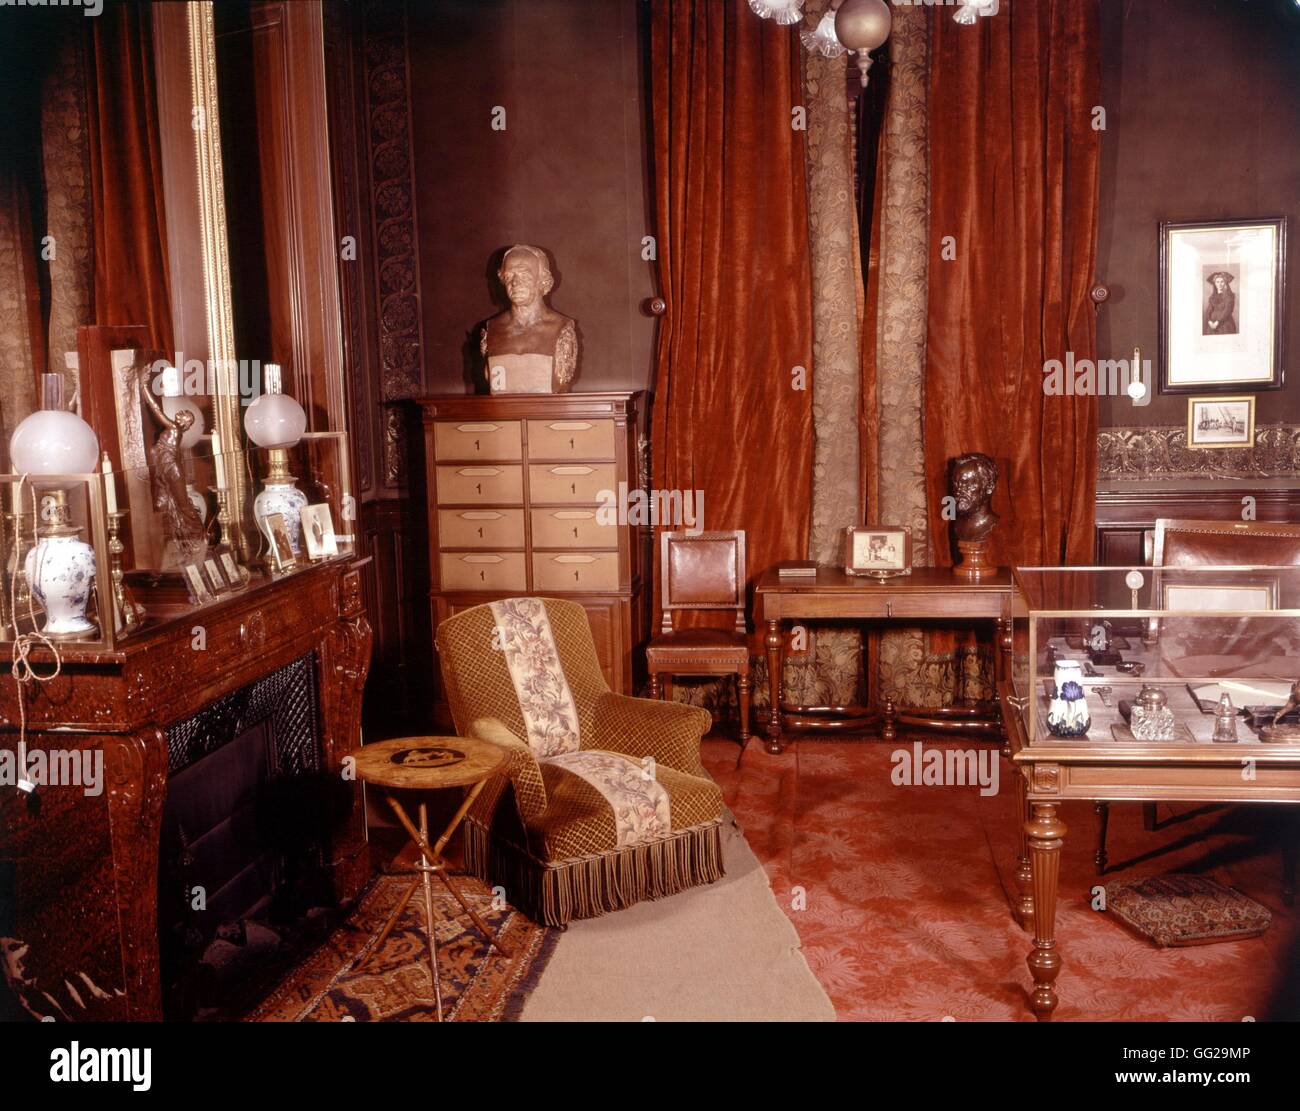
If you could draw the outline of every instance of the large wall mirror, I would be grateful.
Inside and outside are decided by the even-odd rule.
[[[330,503],[341,542],[353,533],[338,296],[338,246],[334,226],[325,111],[324,42],[320,7],[272,0],[189,1],[182,3],[108,3],[93,19],[74,6],[15,9],[6,24],[19,30],[0,45],[0,379],[0,471],[15,470],[7,450],[12,429],[41,403],[41,390],[59,386],[67,406],[91,424],[114,472],[114,494],[126,512],[122,563],[127,572],[176,577],[199,518],[205,544],[229,549],[243,565],[272,567],[274,542],[257,499],[288,474],[309,501]],[[289,447],[250,444],[244,418],[252,401],[277,384],[305,411],[304,434]],[[157,445],[168,435],[176,442],[177,482],[160,493]],[[72,515],[98,549],[103,543],[103,522],[79,503]]]

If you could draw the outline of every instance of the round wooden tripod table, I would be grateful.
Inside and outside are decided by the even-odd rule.
[[[387,802],[421,854],[415,869],[402,873],[416,876],[386,921],[371,951],[378,951],[417,889],[423,888],[429,964],[438,1020],[444,1019],[433,914],[432,879],[435,875],[444,883],[490,945],[504,956],[509,954],[462,895],[448,873],[442,850],[489,779],[507,764],[507,752],[499,746],[475,738],[426,736],[399,738],[362,746],[353,752],[357,777],[380,788],[424,791],[458,787],[469,788],[460,807],[435,843],[429,844],[426,801],[418,802],[418,826],[412,821],[397,798],[385,791]]]

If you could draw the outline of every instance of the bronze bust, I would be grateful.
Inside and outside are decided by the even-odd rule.
[[[511,303],[511,308],[489,319],[480,333],[480,353],[486,357],[485,371],[491,393],[567,393],[577,373],[577,339],[575,321],[551,308],[544,299],[555,283],[545,251],[529,245],[515,245],[506,251],[497,275]]]
[[[955,500],[957,515],[952,529],[958,541],[973,542],[984,540],[991,532],[999,519],[989,506],[995,491],[998,479],[998,469],[993,459],[981,453],[968,453],[952,459],[949,474],[950,491]]]

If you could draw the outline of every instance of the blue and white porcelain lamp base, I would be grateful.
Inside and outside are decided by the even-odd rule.
[[[42,494],[42,517],[48,515],[49,524],[42,532],[36,545],[27,553],[24,563],[25,577],[32,594],[45,610],[41,634],[52,640],[76,639],[98,633],[98,626],[85,615],[95,583],[95,555],[92,546],[80,539],[79,530],[70,524],[66,490],[52,490]]]
[[[269,565],[276,566],[271,552],[274,545],[274,539],[266,522],[267,516],[280,513],[284,521],[286,534],[296,562],[302,557],[301,511],[308,503],[308,497],[295,486],[296,477],[288,472],[288,450],[283,448],[268,449],[269,466],[262,490],[254,500],[253,509],[255,520],[268,546],[264,561]]]

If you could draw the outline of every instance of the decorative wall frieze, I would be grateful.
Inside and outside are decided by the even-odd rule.
[[[1100,428],[1098,434],[1098,481],[1238,478],[1247,479],[1300,477],[1300,425],[1274,424],[1257,426],[1255,445],[1251,448],[1187,449],[1185,428],[1180,426]]]
[[[418,396],[423,390],[422,329],[414,169],[411,139],[410,81],[406,6],[372,1],[365,7],[364,34],[365,106],[367,153],[371,182],[371,210],[380,368],[381,402],[388,403]],[[406,471],[399,415],[390,407],[385,416],[383,451],[383,478],[388,487],[402,485]]]

